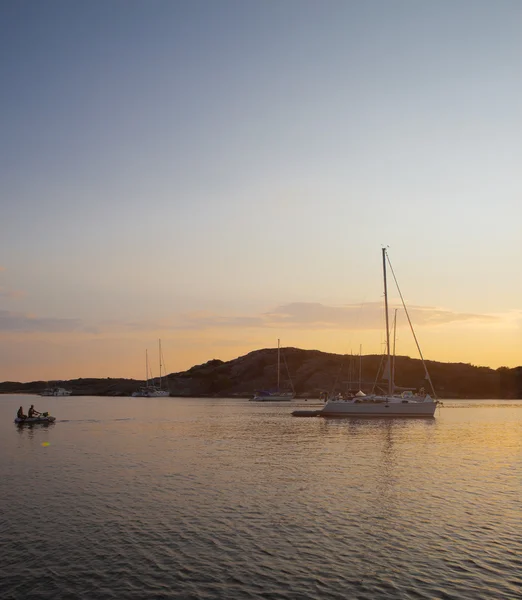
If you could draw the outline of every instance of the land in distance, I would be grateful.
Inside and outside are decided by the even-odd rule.
[[[163,386],[167,385],[171,396],[190,397],[250,397],[256,390],[275,389],[277,381],[277,349],[261,349],[229,361],[212,360],[179,373],[172,373],[163,378]],[[281,388],[290,391],[292,382],[297,398],[318,398],[321,392],[336,393],[359,389],[359,358],[313,350],[304,350],[290,347],[281,350]],[[426,361],[438,398],[477,398],[522,399],[522,367],[493,369],[464,363],[446,363],[434,361]],[[0,384],[0,393],[41,393],[50,383],[72,390],[72,395],[129,396],[146,382],[138,380],[119,378],[81,378],[56,382],[38,381],[24,383],[7,381]],[[421,361],[404,356],[397,356],[395,366],[395,382],[398,388],[430,391]],[[374,384],[383,360],[382,355],[365,355],[361,361],[361,386],[363,391],[369,392]],[[385,389],[386,384],[381,381],[380,386]]]

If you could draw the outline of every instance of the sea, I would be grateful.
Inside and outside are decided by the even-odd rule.
[[[4,395],[0,397],[0,598],[9,600],[301,599],[461,599],[522,599],[522,401],[490,400],[445,401],[433,419],[292,418],[291,410],[320,407],[319,401],[256,404],[245,399],[50,397]],[[17,426],[13,421],[20,404],[27,410],[32,402],[39,411],[48,411],[58,419],[51,425]]]

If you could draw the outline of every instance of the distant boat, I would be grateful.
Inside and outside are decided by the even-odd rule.
[[[277,365],[277,389],[274,391],[263,390],[257,391],[251,401],[264,402],[291,401],[295,396],[294,392],[284,392],[280,391],[280,341],[278,338]]]
[[[136,392],[132,393],[132,397],[166,397],[170,395],[169,389],[162,389],[162,358],[163,358],[161,346],[161,340],[159,340],[159,387],[155,385],[152,376],[149,378],[148,352],[146,349],[146,384],[138,389]]]
[[[366,395],[362,392],[358,392],[355,397],[346,400],[341,398],[329,399],[322,410],[317,413],[321,416],[368,416],[381,417],[385,416],[404,417],[433,417],[438,404],[437,400],[433,398],[422,389],[418,396],[411,391],[406,391],[399,395],[394,395],[394,371],[391,359],[388,305],[387,275],[386,264],[389,260],[386,249],[382,249],[386,330],[387,352],[386,378],[388,382],[388,390],[386,395]],[[399,294],[409,321],[425,372],[425,376],[431,385],[433,396],[435,394],[432,383],[405,305],[399,289]]]
[[[50,386],[46,388],[38,395],[43,396],[69,396],[72,394],[72,390],[66,390],[65,388],[61,387],[54,386]]]

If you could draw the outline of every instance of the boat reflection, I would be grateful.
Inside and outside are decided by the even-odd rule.
[[[54,422],[26,423],[22,422],[20,423],[14,423],[17,429],[19,434],[23,434],[26,430],[31,436],[34,429],[46,429],[52,427],[56,424]]]

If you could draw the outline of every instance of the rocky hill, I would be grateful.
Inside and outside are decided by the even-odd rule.
[[[262,349],[226,362],[214,359],[183,372],[167,375],[171,396],[208,397],[250,397],[256,390],[276,388],[277,379],[277,349]],[[281,389],[290,390],[292,384],[298,397],[317,398],[321,392],[342,392],[359,389],[359,357],[292,348],[284,348],[281,353]],[[522,398],[522,367],[493,369],[473,366],[465,363],[447,363],[427,361],[428,368],[438,396],[442,398]],[[59,385],[72,390],[74,395],[127,396],[145,382],[131,379],[92,379],[61,381]],[[395,378],[397,386],[412,389],[429,388],[420,360],[399,355],[396,359]],[[369,392],[376,382],[377,374],[382,371],[382,355],[369,355],[361,357],[361,378],[363,391]],[[8,382],[0,383],[0,393],[38,393],[47,386],[47,382],[36,381],[28,383]],[[381,381],[381,386],[385,390],[385,383]]]

